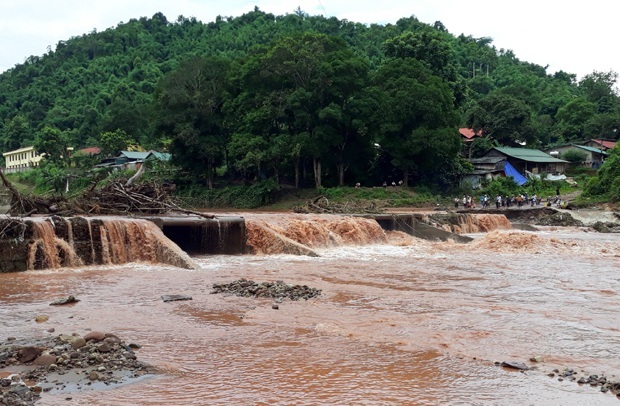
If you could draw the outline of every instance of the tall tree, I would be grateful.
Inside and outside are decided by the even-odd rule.
[[[618,73],[613,71],[603,72],[594,71],[592,74],[586,75],[583,79],[579,81],[579,88],[587,100],[597,105],[597,111],[600,113],[608,113],[618,106],[619,101],[618,92],[616,86],[618,79]]]
[[[100,134],[100,143],[101,151],[104,156],[113,156],[117,154],[122,150],[126,150],[128,146],[135,141],[126,133],[122,130],[118,129],[114,131],[105,132]]]
[[[453,94],[453,99],[456,105],[460,105],[464,101],[465,91],[465,82],[463,78],[459,76],[453,63],[454,57],[453,49],[450,43],[450,37],[448,33],[440,29],[434,29],[429,27],[425,27],[414,32],[410,31],[404,33],[394,38],[387,40],[384,45],[386,56],[394,58],[413,58],[424,64],[434,75],[443,79],[448,83]]]
[[[316,188],[322,185],[322,161],[332,151],[336,150],[339,182],[344,184],[344,172],[347,166],[347,152],[354,139],[365,134],[361,111],[365,102],[361,101],[368,70],[367,64],[351,52],[342,40],[315,34],[304,34],[281,39],[262,52],[257,54],[244,66],[241,80],[243,91],[234,102],[238,117],[244,117],[238,127],[247,136],[235,138],[235,151],[242,151],[243,138],[248,142],[243,155],[255,161],[265,159],[269,160],[277,174],[279,163],[282,159],[291,159],[295,167],[296,186],[299,184],[299,164],[301,156],[308,156],[313,162],[314,181]],[[260,156],[249,146],[260,146],[264,149]],[[262,137],[263,142],[259,144],[252,134]]]
[[[33,141],[32,130],[26,118],[20,114],[10,119],[0,128],[0,138],[3,148],[7,151],[18,149],[26,143]]]
[[[226,88],[230,64],[226,58],[208,57],[203,59],[197,58],[188,61],[164,77],[155,95],[155,105],[157,129],[161,134],[172,138],[170,151],[176,164],[192,173],[203,175],[209,188],[213,188],[216,166],[222,162],[229,133],[224,124],[223,104],[227,93]]]
[[[380,146],[392,156],[392,164],[403,172],[404,186],[409,185],[409,174],[413,172],[432,171],[456,158],[460,147],[460,142],[457,132],[459,117],[453,103],[453,95],[445,81],[436,76],[420,62],[411,58],[387,60],[378,70],[373,80],[382,93],[382,105],[377,117],[381,124]]]
[[[69,138],[66,132],[60,131],[59,129],[51,127],[45,127],[38,132],[37,132],[34,146],[39,154],[45,154],[44,159],[47,161],[60,166],[66,166],[69,160],[69,153],[68,149],[69,145]]]
[[[512,146],[520,146],[524,143],[531,147],[537,140],[535,127],[532,118],[533,113],[530,107],[520,100],[513,96],[499,93],[493,93],[477,102],[467,113],[467,125],[476,131],[482,131],[483,135],[490,137],[503,145]]]

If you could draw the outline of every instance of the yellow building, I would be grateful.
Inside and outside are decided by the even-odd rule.
[[[42,156],[38,154],[34,147],[31,146],[4,153],[6,172],[18,172],[27,168],[38,166]]]

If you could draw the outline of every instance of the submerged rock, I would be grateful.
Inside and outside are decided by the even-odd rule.
[[[607,222],[607,223],[599,221],[598,221],[592,225],[592,228],[601,233],[620,233],[620,223]]]
[[[187,295],[162,295],[161,298],[164,302],[179,301],[188,300],[192,300],[192,297]]]
[[[39,315],[35,317],[35,322],[40,323],[41,323],[45,322],[49,320],[49,316],[45,315]]]
[[[79,299],[75,298],[76,297],[72,295],[68,296],[68,297],[56,300],[49,304],[52,306],[64,305],[69,304],[76,303],[80,301]]]
[[[534,219],[535,224],[539,225],[548,226],[560,226],[564,227],[571,226],[575,226],[579,227],[584,225],[581,221],[574,219],[569,213],[563,212],[555,212],[557,213],[540,215],[540,216]]]
[[[502,368],[503,367],[525,371],[531,369],[526,364],[519,362],[507,361],[505,361],[501,363]]]

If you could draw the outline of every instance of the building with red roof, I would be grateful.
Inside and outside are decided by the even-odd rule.
[[[482,137],[482,133],[481,131],[475,132],[473,129],[469,128],[459,128],[459,132],[463,141],[466,142],[470,142],[474,141],[476,137]]]
[[[600,149],[603,150],[608,150],[613,149],[616,145],[616,141],[607,139],[592,139],[583,145],[587,146]]]

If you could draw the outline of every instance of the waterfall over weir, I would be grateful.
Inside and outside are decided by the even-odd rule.
[[[7,272],[101,264],[119,264],[138,261],[163,263],[190,269],[194,268],[193,260],[175,244],[171,242],[155,224],[147,220],[119,218],[86,218],[82,217],[64,218],[55,216],[50,218],[22,220],[14,219],[3,219],[0,223],[2,234],[0,241],[0,271]]]
[[[319,255],[315,249],[347,245],[390,244],[387,232],[401,232],[420,239],[466,243],[473,239],[458,233],[488,232],[498,228],[512,228],[504,215],[485,214],[480,216],[449,213],[425,215],[410,213],[367,215],[358,216],[248,213],[246,217],[223,216],[212,219],[185,216],[155,217],[141,219],[105,217],[97,218],[76,217],[68,218],[57,217],[20,219],[8,217],[0,219],[0,272],[17,272],[26,270],[137,262],[161,263],[191,269],[195,267],[190,255],[274,254]]]

